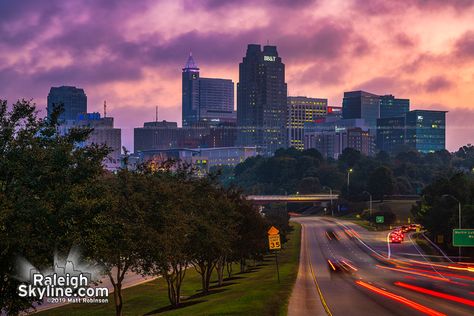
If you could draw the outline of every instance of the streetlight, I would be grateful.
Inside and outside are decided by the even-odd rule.
[[[367,193],[369,196],[369,213],[371,217],[372,215],[372,197],[371,193],[367,191],[363,191],[362,194],[363,194]]]
[[[333,204],[333,201],[332,188],[331,188],[327,186],[323,186],[323,189],[329,189],[330,193],[330,199],[331,213],[334,218]]]
[[[353,171],[353,169],[351,168],[347,170],[347,186],[349,190],[350,180],[350,173],[354,172]]]
[[[462,228],[461,221],[462,217],[461,202],[454,196],[450,194],[445,194],[441,196],[444,198],[450,197],[453,199],[458,202],[458,206],[459,228],[460,229]],[[458,250],[458,261],[462,260],[461,259],[461,248],[459,245]]]

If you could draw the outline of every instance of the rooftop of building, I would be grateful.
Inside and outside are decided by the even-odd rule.
[[[194,72],[198,72],[199,70],[199,69],[196,62],[195,63],[194,59],[192,55],[192,52],[190,52],[186,63],[183,69],[182,69],[183,71]]]

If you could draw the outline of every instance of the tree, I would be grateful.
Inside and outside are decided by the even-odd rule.
[[[191,265],[192,255],[189,245],[191,236],[190,232],[194,218],[188,212],[191,197],[189,193],[192,189],[193,182],[190,176],[190,171],[186,166],[173,164],[178,169],[173,172],[170,167],[166,167],[164,171],[154,172],[148,169],[147,178],[146,194],[148,198],[154,201],[152,208],[145,216],[146,220],[143,228],[147,238],[143,240],[139,248],[141,260],[140,265],[140,271],[145,274],[156,276],[161,276],[166,280],[168,288],[168,297],[171,305],[175,307],[179,306],[181,299],[181,286],[185,276],[187,268]]]
[[[10,276],[15,274],[13,261],[16,254],[22,255],[40,269],[52,265],[55,250],[69,250],[76,241],[74,232],[83,221],[82,210],[76,209],[74,201],[80,200],[80,194],[88,187],[94,187],[96,180],[104,173],[101,162],[109,152],[104,146],[77,146],[86,140],[90,133],[90,129],[70,130],[66,135],[59,135],[57,128],[57,119],[61,109],[57,109],[46,119],[38,119],[35,105],[29,101],[17,101],[8,111],[6,101],[0,101],[0,310],[7,314],[14,315],[31,306],[33,300],[19,298],[17,294],[18,282]]]
[[[338,162],[341,168],[345,171],[346,169],[354,167],[357,163],[361,160],[362,156],[360,152],[352,148],[345,148],[339,158]]]
[[[251,259],[260,259],[266,251],[267,239],[267,231],[268,225],[264,219],[250,202],[244,199],[235,197],[234,200],[237,206],[236,209],[238,213],[236,219],[237,227],[236,225],[237,238],[233,240],[233,256],[240,264],[240,272],[245,272],[246,268],[246,260]]]
[[[383,201],[384,195],[389,195],[393,194],[394,188],[394,180],[392,172],[389,168],[383,166],[376,169],[370,174],[368,182],[368,188],[374,198],[379,199]]]
[[[214,269],[219,262],[230,250],[230,245],[229,238],[234,234],[233,230],[232,215],[232,206],[221,190],[217,188],[214,179],[210,178],[195,179],[195,184],[190,193],[192,197],[192,201],[189,207],[192,212],[193,221],[190,235],[190,247],[193,253],[193,258],[192,263],[197,272],[201,275],[202,283],[202,291],[206,294],[209,290],[211,276]]]
[[[320,192],[321,188],[321,186],[318,178],[314,177],[304,177],[299,183],[298,187],[298,191],[302,194],[312,194]]]
[[[141,258],[138,250],[141,245],[148,237],[144,232],[146,214],[152,210],[151,206],[153,202],[146,194],[146,182],[143,175],[138,172],[132,172],[126,169],[121,169],[117,173],[103,179],[101,194],[103,203],[93,203],[88,208],[86,204],[87,215],[92,219],[92,223],[86,227],[82,227],[81,243],[85,248],[87,257],[103,265],[114,288],[114,299],[116,315],[121,316],[123,307],[122,285],[126,273],[133,270],[137,270]]]
[[[461,202],[463,227],[474,227],[474,213],[471,213],[474,209],[474,180],[470,176],[463,173],[457,173],[451,177],[438,179],[423,189],[423,197],[420,203],[412,208],[412,212],[415,217],[416,221],[420,223],[428,230],[431,237],[438,235],[445,235],[444,241],[447,246],[451,244],[452,229],[457,228],[459,219],[458,214],[458,204],[456,199]]]

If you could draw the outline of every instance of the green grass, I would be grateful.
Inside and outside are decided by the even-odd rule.
[[[388,227],[378,225],[377,227],[369,222],[370,221],[355,217],[355,214],[349,214],[339,217],[342,219],[350,221],[356,224],[369,231],[379,231],[388,230]]]
[[[443,261],[437,257],[441,255],[440,254],[426,239],[421,236],[421,233],[415,233],[414,236],[416,244],[422,249],[424,253],[428,255],[429,260],[434,262],[438,262]]]
[[[297,275],[298,267],[300,240],[300,225],[296,223],[291,223],[294,229],[283,249],[278,255],[280,271],[280,283],[277,282],[275,262],[274,256],[267,256],[263,262],[250,268],[250,272],[240,274],[235,272],[231,279],[226,280],[223,287],[213,287],[210,294],[204,296],[200,295],[200,277],[192,268],[188,270],[183,283],[182,294],[183,298],[182,303],[183,307],[176,309],[170,309],[164,280],[158,279],[133,287],[124,290],[124,315],[261,315],[286,315],[290,295]],[[38,313],[43,316],[66,315],[70,316],[81,315],[114,315],[113,296],[109,296],[109,304],[72,304]],[[238,271],[239,267],[235,264],[234,271]]]

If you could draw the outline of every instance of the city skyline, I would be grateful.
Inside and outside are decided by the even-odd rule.
[[[206,77],[228,78],[238,83],[238,65],[249,43],[268,43],[278,46],[280,56],[285,60],[289,96],[301,95],[329,99],[328,105],[342,106],[343,91],[362,90],[377,94],[392,94],[402,98],[409,98],[413,109],[432,109],[447,110],[447,147],[451,152],[464,144],[474,142],[470,121],[474,118],[473,100],[474,38],[474,25],[469,19],[474,9],[474,3],[467,1],[408,1],[403,5],[373,0],[372,1],[264,1],[226,2],[205,1],[201,3],[164,1],[158,4],[146,1],[136,4],[120,1],[111,4],[104,1],[86,3],[53,1],[47,4],[31,2],[14,3],[0,0],[2,19],[0,23],[0,97],[13,102],[19,98],[33,98],[45,115],[47,93],[52,86],[70,85],[83,88],[89,99],[89,111],[102,111],[103,100],[107,100],[109,115],[116,117],[116,125],[123,130],[123,144],[132,149],[133,129],[154,118],[156,104],[160,107],[160,120],[181,122],[181,70],[183,62],[191,49]],[[354,16],[366,14],[361,24]],[[398,25],[412,25],[408,32]]]

